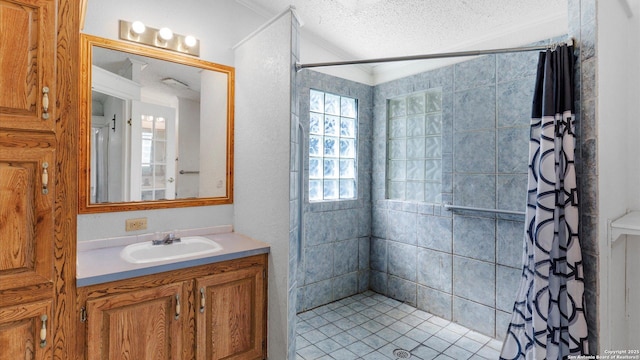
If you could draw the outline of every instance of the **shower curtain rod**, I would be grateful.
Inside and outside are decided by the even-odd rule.
[[[401,61],[420,60],[434,59],[443,58],[462,57],[505,53],[522,52],[553,49],[559,45],[565,44],[570,46],[573,45],[573,39],[567,40],[569,41],[544,45],[520,47],[496,49],[478,50],[432,54],[379,58],[372,59],[354,60],[328,62],[308,63],[304,64],[298,63],[294,64],[297,72],[305,68],[324,67],[330,66],[351,65]]]

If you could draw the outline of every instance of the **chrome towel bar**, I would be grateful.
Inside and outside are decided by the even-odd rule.
[[[494,213],[500,214],[521,215],[525,215],[525,212],[508,210],[493,209],[473,207],[463,206],[448,204],[444,204],[444,208],[449,211],[458,210],[463,210]]]

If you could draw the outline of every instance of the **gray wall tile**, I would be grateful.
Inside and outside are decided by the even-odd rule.
[[[388,296],[398,300],[409,304],[415,306],[417,297],[417,286],[415,281],[410,281],[394,276],[389,276],[388,281]]]
[[[480,304],[458,297],[454,296],[453,301],[453,320],[461,325],[472,328],[475,330],[491,337],[495,337],[495,309],[491,307]]]
[[[485,208],[493,208],[496,197],[496,176],[494,175],[483,174],[479,175],[473,174],[456,174],[454,177],[454,204],[458,205]]]
[[[307,245],[311,246],[326,243],[334,240],[335,237],[334,232],[334,227],[328,225],[331,225],[333,220],[333,215],[329,212],[321,212],[319,213],[305,214],[304,221],[306,240]]]
[[[514,53],[496,54],[497,68],[497,82],[502,83],[517,80],[522,80],[525,78],[531,77],[536,75],[537,70],[538,56],[539,58],[538,52],[518,52]],[[531,102],[532,98],[527,99]]]
[[[409,245],[396,242],[390,241],[388,245],[388,272],[390,275],[394,275],[406,280],[414,282],[416,281],[416,267],[417,255],[416,251],[417,247],[414,245]]]
[[[524,226],[525,226],[524,222],[517,221],[510,221],[498,220],[497,225],[497,263],[503,265],[521,269],[523,265],[522,261],[524,250],[523,250],[525,233]]]
[[[452,295],[423,286],[418,285],[418,308],[422,309],[432,314],[448,320],[452,320]]]
[[[331,212],[331,218],[332,223],[326,225],[333,228],[335,232],[335,240],[339,241],[354,238],[358,236],[358,210],[352,209],[347,210],[343,210],[335,211]]]
[[[417,226],[418,245],[423,247],[450,253],[452,250],[452,219],[448,218],[426,215],[418,215]]]
[[[496,227],[494,219],[462,216],[454,216],[453,227],[453,234],[454,254],[485,261],[495,262],[495,242],[496,236],[495,231]]]
[[[485,86],[480,88],[457,92],[454,95],[454,108],[455,120],[453,126],[454,131],[466,131],[487,129],[491,129],[495,127],[496,102],[496,97],[495,86]]]
[[[416,225],[417,213],[410,213],[402,211],[397,211],[391,210],[388,214],[388,222],[387,237],[391,240],[402,242],[408,244],[416,245]],[[402,202],[398,205],[402,206]]]
[[[496,76],[496,59],[495,55],[489,55],[456,64],[454,68],[454,81],[455,91],[457,91],[489,85],[495,84]]]
[[[453,268],[452,259],[452,255],[445,253],[422,248],[418,248],[417,273],[417,280],[420,285],[424,285],[447,293],[452,293],[452,272]]]
[[[333,276],[341,276],[358,270],[358,258],[359,250],[358,239],[351,239],[334,243],[333,250],[334,265]]]
[[[459,132],[454,133],[454,171],[457,173],[494,173],[496,166],[496,139],[495,130],[489,130],[487,131]]]
[[[332,284],[333,296],[332,301],[338,300],[350,296],[355,295],[358,291],[358,272],[353,272],[348,274],[332,278]]]
[[[522,211],[526,210],[527,183],[528,175],[526,174],[515,174],[511,175],[507,174],[499,174],[496,179],[497,183],[497,208],[505,210]]]
[[[495,274],[495,264],[466,258],[458,256],[454,256],[453,267],[453,275],[454,279],[453,286],[454,295],[486,305],[491,307],[495,307],[495,289],[496,285]]]
[[[370,273],[370,286],[371,290],[379,293],[385,295],[387,294],[387,289],[388,275],[386,272],[382,272],[373,270]]]
[[[329,244],[314,246],[305,248],[306,267],[305,276],[305,280],[306,284],[309,284],[323,280],[330,279],[333,275],[333,246]],[[311,262],[310,259],[314,259]]]
[[[333,300],[332,293],[332,280],[326,280],[307,285],[302,288],[304,292],[304,309],[311,309],[328,303]]]
[[[497,121],[499,127],[529,127],[531,120],[532,103],[535,85],[535,74],[531,76],[517,80],[504,83],[498,84],[497,97]]]
[[[358,274],[358,293],[364,292],[370,289],[370,270],[366,270],[364,271],[359,271]]]
[[[522,271],[518,269],[497,265],[496,274],[496,309],[509,312],[513,309],[513,307],[521,280]]]
[[[386,273],[387,271],[387,240],[373,237],[371,240],[371,248],[370,259],[371,269],[374,270]]]
[[[388,211],[387,209],[382,209],[378,207],[374,207],[372,213],[372,236],[382,238],[386,238],[387,235]]]
[[[358,254],[358,270],[363,271],[368,271],[370,268],[370,259],[371,239],[368,237],[362,237],[358,239],[358,247],[359,245]]]
[[[496,313],[496,338],[500,339],[504,339],[506,337],[509,324],[510,324],[512,314],[509,312],[505,312],[497,310]]]
[[[510,128],[498,128],[498,142],[500,145],[498,149],[497,160],[498,164],[497,168],[499,173],[528,173],[529,147],[529,143],[530,133],[529,128],[521,127],[512,127]]]

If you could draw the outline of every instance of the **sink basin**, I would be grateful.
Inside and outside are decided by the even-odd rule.
[[[213,240],[199,236],[182,237],[180,242],[176,242],[168,245],[154,245],[150,242],[132,244],[125,247],[120,253],[121,258],[128,262],[137,264],[181,259],[202,256],[212,254],[222,250],[222,246]]]

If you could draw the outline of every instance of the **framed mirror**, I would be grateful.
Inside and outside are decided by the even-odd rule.
[[[79,213],[91,213],[226,204],[233,203],[233,160],[234,68],[201,60],[190,56],[117,40],[112,40],[81,34],[81,106],[79,168]]]

